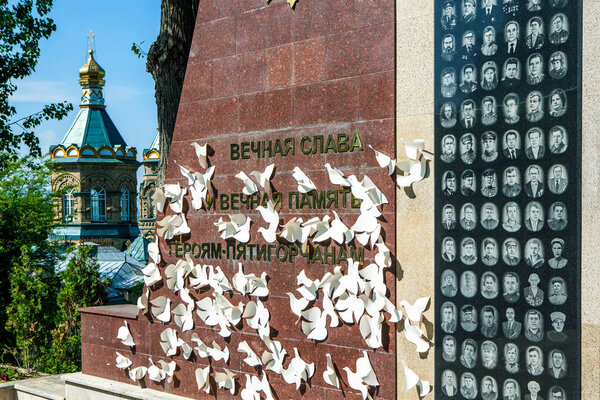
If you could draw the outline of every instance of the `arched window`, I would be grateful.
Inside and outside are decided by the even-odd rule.
[[[100,190],[92,189],[90,194],[91,196],[91,218],[92,222],[102,222],[106,221],[106,193],[104,189],[100,188]]]
[[[148,192],[146,199],[148,207],[148,214],[147,218],[155,218],[156,216],[156,212],[154,203],[152,199],[153,194],[154,196],[155,190],[153,189]]]
[[[74,199],[73,190],[69,191],[63,195],[62,202],[63,202],[62,207],[63,220],[66,222],[71,222],[73,218],[74,210]]]
[[[121,188],[121,196],[120,200],[121,212],[121,220],[124,221],[129,221],[130,219],[130,203],[129,192],[126,188]]]

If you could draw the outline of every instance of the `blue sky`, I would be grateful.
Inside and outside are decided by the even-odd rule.
[[[157,126],[153,79],[145,70],[145,59],[139,59],[131,51],[132,42],[139,43],[143,41],[142,48],[147,51],[158,35],[160,19],[160,0],[127,0],[123,1],[105,0],[96,2],[56,0],[51,16],[58,27],[50,39],[41,42],[41,55],[35,72],[24,80],[16,82],[18,89],[12,101],[17,108],[20,117],[39,111],[46,104],[52,102],[70,101],[75,108],[63,121],[46,121],[37,130],[43,152],[47,152],[50,145],[59,143],[65,134],[76,115],[80,99],[81,89],[78,83],[78,71],[87,59],[88,33],[91,29],[95,35],[95,60],[106,70],[104,94],[109,114],[128,145],[136,147],[140,161],[143,148],[149,147],[156,133]]]

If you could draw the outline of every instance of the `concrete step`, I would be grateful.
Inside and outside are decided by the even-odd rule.
[[[15,400],[65,400],[66,396],[65,383],[61,376],[56,375],[41,378],[31,379],[15,382],[14,387]]]

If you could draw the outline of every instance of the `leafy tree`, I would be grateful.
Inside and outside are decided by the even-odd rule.
[[[16,0],[12,1],[0,0],[0,151],[2,152],[0,160],[0,169],[5,166],[7,158],[14,161],[17,157],[17,152],[22,144],[26,146],[32,156],[41,156],[41,150],[39,146],[39,139],[35,136],[34,128],[40,125],[42,121],[50,119],[61,119],[69,113],[73,108],[72,104],[65,102],[46,105],[39,112],[18,120],[13,120],[17,113],[16,108],[10,104],[10,98],[18,88],[14,81],[28,76],[34,72],[40,53],[39,43],[41,39],[48,39],[56,27],[52,19],[47,16],[53,6],[53,0]]]

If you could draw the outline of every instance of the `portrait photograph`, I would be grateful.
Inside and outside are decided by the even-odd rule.
[[[444,296],[449,297],[453,297],[457,294],[458,290],[458,281],[456,273],[452,270],[447,269],[443,271],[441,278],[441,291]]]
[[[568,40],[569,36],[569,23],[568,19],[566,15],[562,13],[558,13],[552,17],[549,37],[549,41],[553,44],[563,44]]]
[[[537,91],[534,91],[529,93],[527,97],[526,108],[526,117],[528,121],[534,123],[540,121],[544,116],[542,96],[541,92]]]
[[[550,317],[552,329],[547,332],[547,337],[549,341],[559,343],[563,343],[569,338],[564,331],[566,316],[565,314],[559,311],[555,311],[550,314]]]
[[[441,308],[441,313],[442,317],[441,322],[441,327],[444,332],[448,334],[452,334],[456,331],[458,322],[457,319],[457,315],[456,306],[451,302],[444,302]]]
[[[568,223],[567,216],[567,210],[565,204],[561,202],[556,202],[551,205],[549,212],[550,217],[547,222],[548,223],[548,227],[554,231],[560,231],[565,229]]]
[[[448,67],[442,71],[442,77],[441,92],[442,96],[446,98],[450,98],[455,95],[457,90],[456,77],[456,72],[454,68]]]
[[[476,190],[477,186],[475,175],[472,170],[465,170],[461,175],[461,193],[465,196],[470,196],[474,194]]]
[[[467,60],[474,57],[478,56],[478,50],[479,50],[476,46],[476,36],[475,32],[471,30],[467,30],[462,37],[462,41],[461,56],[463,60]]]
[[[441,160],[447,163],[451,163],[451,162],[455,161],[456,157],[457,145],[457,140],[455,136],[450,134],[446,134],[448,135],[443,136],[441,141],[442,149]]]
[[[543,354],[542,350],[536,346],[529,346],[526,350],[526,369],[529,375],[534,376],[539,376],[544,373]]]
[[[498,246],[497,241],[493,238],[485,238],[482,242],[482,247],[481,251],[483,264],[487,266],[493,266],[497,263],[498,259]],[[496,286],[498,286],[497,279],[496,281]]]
[[[462,126],[467,129],[471,129],[475,127],[476,123],[475,116],[476,118],[476,108],[475,103],[472,99],[467,99],[461,103],[460,109],[461,113],[460,117]]]
[[[466,24],[469,23],[474,22],[476,17],[477,9],[477,1],[475,0],[462,0],[462,22]]]
[[[503,208],[503,229],[509,232],[514,232],[518,231],[521,227],[521,214],[520,207],[514,202],[507,202]]]
[[[456,374],[451,370],[445,370],[442,374],[442,386],[441,390],[443,394],[449,397],[453,397],[457,395],[458,391]]]
[[[513,343],[507,343],[504,347],[504,356],[505,370],[510,373],[514,374],[519,372],[519,350],[517,346]]]
[[[536,381],[531,380],[527,384],[527,389],[529,392],[529,394],[525,396],[525,400],[542,400],[542,399],[541,395],[538,395],[541,390],[540,384]]]
[[[487,338],[493,338],[497,336],[499,323],[499,317],[497,309],[493,306],[487,305],[481,309],[481,313],[480,317],[481,323],[480,331],[483,336]]]
[[[560,238],[554,238],[551,242],[552,257],[548,261],[550,268],[555,269],[561,269],[567,266],[568,261],[564,254],[565,244],[564,240]]]
[[[514,124],[518,123],[520,119],[519,112],[519,97],[516,93],[511,93],[506,95],[503,101],[503,111],[505,122],[508,124]]]
[[[544,224],[544,210],[541,204],[536,201],[532,201],[527,204],[525,208],[525,226],[529,231],[534,232],[538,232],[543,228]]]
[[[477,326],[477,312],[475,308],[471,305],[466,305],[461,308],[460,319],[460,324],[463,330],[468,332],[472,332],[476,330]],[[464,343],[463,345],[463,354],[464,352]]]
[[[490,56],[495,55],[498,49],[498,45],[496,39],[496,31],[494,27],[490,25],[485,27],[483,31],[483,39],[481,49],[481,53],[485,56]]]
[[[491,230],[496,229],[499,223],[499,214],[498,209],[496,205],[492,203],[484,203],[481,210],[481,224],[483,228],[487,230]]]
[[[522,324],[516,320],[516,313],[514,307],[507,307],[505,311],[505,315],[506,319],[502,324],[503,333],[505,337],[510,340],[516,339],[520,335],[522,328]],[[518,361],[518,350],[517,352],[517,363]],[[518,369],[513,372],[518,372]]]
[[[521,192],[522,188],[521,183],[521,178],[520,173],[517,167],[512,166],[505,169],[503,173],[503,183],[502,190],[505,196],[510,197],[514,197],[518,196]]]
[[[551,304],[556,305],[562,305],[566,302],[567,298],[567,288],[566,283],[564,279],[559,277],[551,278],[548,287],[548,300]]]
[[[551,400],[568,400],[565,390],[562,387],[558,386],[552,386],[548,392],[548,399]]]
[[[478,88],[477,77],[477,73],[474,64],[468,64],[463,66],[461,76],[461,82],[459,87],[462,92],[466,94],[469,94],[473,92]]]
[[[544,291],[539,287],[540,282],[540,278],[537,273],[531,273],[528,278],[529,286],[524,288],[524,297],[527,303],[528,304],[533,307],[537,307],[543,304],[545,297]]]
[[[477,250],[475,244],[474,238],[467,237],[462,240],[461,245],[461,252],[460,257],[463,264],[468,265],[474,265],[477,261]]]
[[[566,94],[563,89],[555,89],[550,93],[549,100],[549,114],[553,117],[561,117],[566,113],[567,109],[567,101]]]
[[[456,47],[456,40],[453,34],[445,34],[442,39],[442,51],[441,55],[443,60],[449,62],[453,61],[457,54]]]
[[[506,159],[516,159],[520,157],[522,152],[521,141],[521,136],[517,130],[510,130],[506,131],[503,137],[503,154]]]
[[[517,240],[513,238],[507,238],[503,243],[503,260],[506,264],[510,266],[514,266],[518,265],[521,259],[521,253],[519,244]],[[513,295],[512,291],[510,294]]]
[[[544,60],[543,56],[539,53],[534,53],[528,57],[526,65],[527,65],[527,83],[531,85],[536,85],[541,83],[544,79]]]
[[[568,137],[567,132],[565,128],[561,126],[555,126],[550,129],[548,136],[548,147],[551,153],[556,154],[562,154],[567,150],[568,146]]]
[[[565,354],[562,350],[554,349],[549,352],[547,369],[550,376],[555,379],[564,379],[567,375],[567,362]]]
[[[548,187],[551,192],[555,194],[563,194],[566,190],[568,185],[568,181],[567,170],[565,166],[561,164],[556,164],[549,168],[548,177]]]
[[[497,381],[491,376],[483,376],[481,383],[481,398],[484,400],[498,400],[498,390]]]
[[[481,364],[484,368],[488,369],[492,369],[496,368],[498,360],[498,350],[497,346],[494,342],[487,340],[482,343],[480,348]]]
[[[521,53],[523,45],[520,36],[520,30],[518,22],[514,21],[510,21],[505,24],[504,31],[504,37],[503,54],[506,56],[513,57],[516,55]]]
[[[531,160],[537,160],[543,158],[545,154],[544,137],[544,132],[539,128],[535,127],[528,130],[525,139],[525,153],[527,158]]]
[[[446,237],[442,242],[442,259],[447,262],[453,262],[456,258],[456,244],[455,240],[451,237]]]
[[[544,336],[544,321],[543,316],[539,310],[531,309],[526,312],[524,320],[524,336],[529,340],[533,342],[539,342],[543,340]]]
[[[461,349],[461,353],[460,360],[462,365],[466,368],[472,369],[476,366],[477,356],[477,346],[476,342],[472,339],[466,339],[462,344]]]
[[[495,98],[492,96],[487,96],[482,99],[481,105],[481,121],[483,125],[488,126],[495,124],[497,120],[497,106]]]
[[[477,224],[477,219],[475,207],[472,203],[466,203],[461,207],[460,214],[460,224],[463,229],[469,231],[473,230]]]
[[[541,197],[544,193],[545,188],[544,179],[544,173],[542,168],[538,165],[529,165],[525,171],[525,182],[524,189],[527,196],[531,198],[537,198]]]
[[[528,0],[527,9],[530,13],[531,12],[541,11],[543,7],[543,1],[545,0]]]
[[[538,16],[534,16],[527,22],[526,31],[526,39],[525,44],[529,50],[538,50],[542,48],[546,42],[546,38],[544,34],[544,23],[542,18]]]
[[[492,131],[487,131],[482,134],[481,139],[481,157],[484,162],[492,162],[496,160],[498,156],[498,139],[496,133]]]
[[[503,400],[521,400],[521,395],[520,388],[516,380],[512,379],[508,379],[504,381],[503,388]]]
[[[548,72],[551,78],[556,80],[564,78],[567,72],[568,65],[567,61],[567,57],[565,53],[561,51],[556,51],[550,56],[549,61]]]
[[[457,23],[457,18],[456,7],[455,2],[451,0],[448,0],[443,2],[442,14],[441,21],[442,28],[445,30],[451,30],[455,28]]]
[[[489,168],[482,171],[481,188],[481,194],[486,197],[490,198],[495,196],[498,192],[498,185],[496,172],[493,169]],[[488,229],[494,229],[495,225],[493,228],[485,228]]]
[[[445,230],[451,230],[455,228],[457,222],[456,211],[453,205],[449,204],[447,204],[443,207],[442,218],[442,225]]]
[[[540,268],[544,263],[544,250],[541,239],[535,238],[530,238],[526,243],[524,250],[524,258],[525,262],[529,267],[536,268]]]
[[[475,376],[471,373],[467,372],[462,374],[461,379],[461,385],[460,390],[461,394],[465,399],[470,400],[476,399],[478,394],[477,383]]]
[[[457,191],[457,179],[456,174],[452,171],[446,171],[442,176],[442,192],[444,195],[449,197],[454,195]]]
[[[448,362],[452,362],[456,361],[456,340],[453,336],[447,335],[442,339],[443,346],[442,344],[443,350],[442,357],[444,361]]]
[[[461,159],[465,164],[471,164],[475,161],[477,154],[477,147],[474,139],[474,135],[470,133],[465,133],[467,134],[462,135],[460,139],[459,149],[460,153]]]
[[[503,277],[503,296],[506,301],[510,303],[514,303],[518,301],[520,297],[520,283],[519,278],[517,274],[513,272],[506,272]]]
[[[503,65],[502,84],[505,89],[512,89],[516,88],[520,85],[521,81],[521,64],[520,60],[514,57],[511,57],[506,60]]]
[[[475,296],[478,290],[477,278],[473,271],[466,271],[461,274],[460,281],[460,289],[461,293],[464,297],[471,298]]]
[[[488,61],[483,64],[481,71],[482,75],[481,76],[481,89],[488,91],[493,90],[497,87],[498,83],[498,69],[496,63],[492,61]]]
[[[447,102],[442,105],[440,112],[440,122],[441,126],[448,129],[454,127],[457,122],[457,117],[456,106],[451,102]]]
[[[497,297],[499,293],[499,288],[498,279],[496,275],[490,271],[486,271],[481,277],[480,294],[486,299],[493,299]]]
[[[499,17],[501,12],[500,7],[497,3],[501,0],[481,0],[481,20],[485,23],[495,23]],[[485,55],[491,55],[490,53]]]

